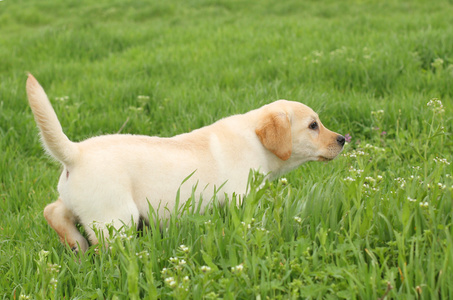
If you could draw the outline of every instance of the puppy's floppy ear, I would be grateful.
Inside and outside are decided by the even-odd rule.
[[[273,153],[278,157],[283,160],[288,160],[291,155],[292,147],[291,126],[290,121],[286,113],[281,112],[277,113],[272,113],[272,112],[265,115],[260,121],[255,131],[260,140],[264,147]]]

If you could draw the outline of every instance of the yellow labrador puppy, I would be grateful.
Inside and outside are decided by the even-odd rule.
[[[112,224],[117,228],[133,222],[138,225],[140,218],[148,222],[149,205],[156,209],[160,206],[172,210],[175,204],[176,194],[180,187],[180,201],[190,199],[193,185],[198,184],[196,199],[202,196],[205,205],[214,193],[214,187],[223,186],[219,194],[245,194],[250,168],[268,174],[269,181],[309,161],[325,161],[334,159],[342,150],[345,142],[344,137],[325,128],[313,110],[298,102],[280,100],[244,114],[231,116],[208,126],[170,138],[164,138],[123,134],[117,134],[94,137],[81,142],[71,142],[65,134],[43,89],[33,76],[29,74],[26,86],[29,102],[42,136],[42,141],[49,154],[61,162],[64,168],[58,183],[59,199],[45,208],[44,215],[50,225],[58,234],[61,241],[76,251],[86,251],[89,244],[76,227],[79,222],[84,228],[92,245],[99,243],[91,226],[94,222],[108,235],[105,224]],[[182,181],[194,172],[192,176],[181,186]],[[160,213],[164,217],[165,210],[161,208]]]

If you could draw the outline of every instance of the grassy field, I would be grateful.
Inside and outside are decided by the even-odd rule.
[[[0,298],[4,299],[219,299],[343,299],[453,299],[453,188],[452,169],[453,49],[453,1],[346,0],[342,1],[260,1],[232,0],[146,1],[2,0],[0,6]],[[42,215],[43,207],[57,198],[56,185],[61,167],[44,154],[25,94],[26,71],[34,74],[48,92],[67,135],[76,141],[95,135],[119,132],[164,136],[190,131],[232,114],[242,113],[280,98],[300,101],[315,109],[327,127],[351,139],[342,155],[332,163],[308,163],[279,180],[263,185],[258,174],[249,180],[252,192],[241,207],[231,204],[220,206],[214,200],[207,212],[200,214],[191,198],[180,210],[181,217],[164,220],[164,231],[151,226],[138,233],[131,229],[116,236],[108,249],[90,249],[86,255],[76,256],[62,246]]]

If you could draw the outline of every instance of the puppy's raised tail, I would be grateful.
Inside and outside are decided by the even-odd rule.
[[[43,144],[48,153],[59,161],[65,165],[71,165],[78,155],[79,151],[77,144],[69,140],[67,136],[63,132],[61,125],[49,100],[44,90],[35,78],[29,73],[26,85],[27,94],[29,103],[34,115],[37,125],[40,130]]]

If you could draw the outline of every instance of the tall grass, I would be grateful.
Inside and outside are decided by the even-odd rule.
[[[398,298],[453,299],[452,155],[452,130],[453,30],[451,26],[452,1],[226,1],[81,1],[0,1],[0,295],[5,299],[111,299],[174,298],[178,299],[321,298]],[[116,235],[107,248],[91,247],[86,255],[75,255],[63,247],[42,216],[43,206],[55,200],[59,166],[43,154],[33,119],[25,98],[25,72],[31,71],[46,89],[68,136],[75,141],[95,135],[115,132],[170,136],[198,128],[226,116],[247,111],[279,98],[301,101],[317,110],[326,127],[352,137],[341,157],[330,163],[308,163],[277,181],[264,183],[260,174],[250,174],[250,191],[241,205],[235,205],[237,195],[228,195],[230,201],[222,207],[213,198],[208,210],[200,214],[196,199],[191,199],[168,219],[159,221],[153,212],[151,225],[138,232],[129,228]]]

